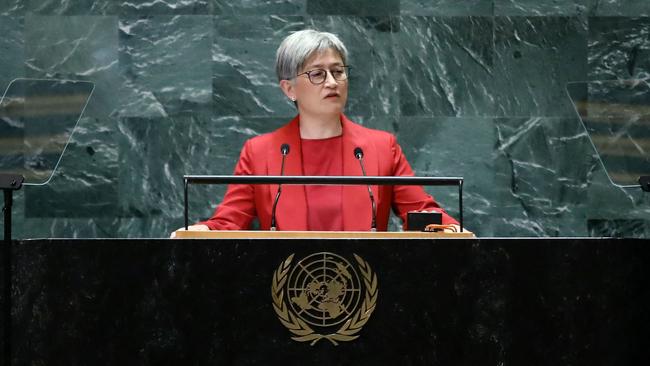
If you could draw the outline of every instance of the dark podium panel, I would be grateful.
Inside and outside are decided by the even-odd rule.
[[[484,365],[626,365],[647,361],[650,347],[649,241],[642,240],[587,239],[264,239],[180,240],[29,240],[13,243],[12,365]],[[340,342],[337,347],[324,338],[315,344],[294,341],[274,310],[271,292],[274,272],[293,253],[295,261],[318,252],[331,252],[354,261],[354,253],[365,260],[377,276],[378,292],[375,309],[356,340]]]

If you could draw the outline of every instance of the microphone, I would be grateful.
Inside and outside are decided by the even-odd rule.
[[[272,208],[271,222],[270,231],[276,231],[276,209],[281,193],[282,184],[278,184],[278,188]],[[280,173],[281,177],[283,175],[285,160],[290,150],[290,145],[284,142],[281,146],[280,151],[282,155],[281,171]]]
[[[370,199],[372,206],[372,216],[371,231],[377,231],[376,226],[376,205],[373,193],[370,185],[367,186],[368,190]],[[354,154],[356,159],[359,160],[360,165],[362,170],[363,176],[367,176],[365,170],[363,163],[363,155],[364,157],[363,150],[359,147],[354,148]]]

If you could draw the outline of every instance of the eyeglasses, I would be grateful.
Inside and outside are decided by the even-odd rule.
[[[350,66],[337,66],[330,70],[320,69],[311,70],[300,74],[296,75],[296,77],[303,75],[307,75],[311,83],[315,85],[319,85],[326,82],[328,71],[336,81],[344,81],[348,79],[349,74]]]

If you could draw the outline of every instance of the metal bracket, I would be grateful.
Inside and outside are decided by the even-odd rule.
[[[7,190],[19,190],[24,182],[24,177],[19,174],[6,174],[2,173],[4,174],[0,174],[0,189]]]
[[[650,176],[641,176],[638,181],[643,191],[648,192],[650,192]]]

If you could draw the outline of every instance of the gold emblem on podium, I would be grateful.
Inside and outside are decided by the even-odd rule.
[[[354,253],[357,267],[353,266],[348,260],[336,254],[328,252],[321,252],[307,256],[292,266],[294,254],[290,255],[278,268],[274,273],[272,283],[272,296],[274,309],[280,321],[294,335],[292,339],[301,342],[311,342],[311,346],[322,339],[327,339],[335,345],[339,342],[356,340],[362,327],[366,324],[375,308],[378,295],[377,276],[372,271],[368,263]]]

